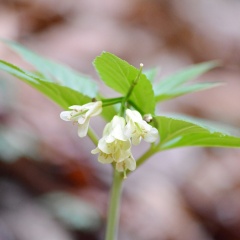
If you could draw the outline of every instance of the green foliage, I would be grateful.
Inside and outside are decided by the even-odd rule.
[[[97,87],[96,83],[87,76],[81,74],[68,67],[39,56],[20,45],[16,43],[8,41],[4,41],[9,47],[20,55],[24,59],[34,67],[39,73],[37,76],[41,76],[41,80],[50,82],[55,83],[67,87],[76,91],[91,98],[95,97],[97,93]]]
[[[136,78],[139,72],[139,70],[128,63],[112,54],[107,52],[104,52],[94,60],[94,65],[99,75],[106,85],[125,96],[129,90],[132,83]],[[144,74],[141,74],[139,80],[137,84],[134,88],[132,93],[129,99],[134,106],[141,112],[144,114],[147,113],[154,113],[155,107],[155,102],[154,95],[151,84]]]
[[[184,70],[170,76],[160,81],[158,84],[154,85],[154,89],[155,97],[157,102],[165,101],[171,99],[190,93],[198,91],[204,90],[215,87],[220,85],[220,83],[197,83],[190,85],[185,85],[187,82],[214,68],[218,66],[218,63],[215,61],[211,61],[213,62],[208,62],[194,65]]]
[[[10,47],[35,67],[38,72],[30,72],[22,69],[10,63],[4,61],[0,61],[0,69],[9,73],[25,82],[44,94],[65,109],[72,105],[82,105],[91,101],[92,96],[102,100],[104,108],[102,114],[106,121],[110,121],[113,116],[117,114],[117,108],[132,86],[133,82],[139,74],[139,70],[125,61],[110,53],[104,52],[94,60],[94,65],[99,75],[106,85],[122,95],[118,98],[105,98],[98,93],[96,85],[92,80],[85,76],[78,73],[67,67],[63,66],[41,57],[34,53],[15,43],[7,42]],[[154,114],[155,108],[155,101],[165,101],[189,93],[214,87],[220,85],[217,83],[198,83],[190,85],[184,85],[189,81],[217,66],[217,62],[208,62],[206,63],[198,64],[171,76],[161,81],[154,86],[154,93],[152,87],[152,83],[157,73],[157,69],[151,69],[141,74],[138,82],[134,87],[129,99],[129,103],[135,108],[143,114],[148,113]],[[161,137],[161,141],[158,145],[158,151],[179,147],[190,146],[215,147],[240,147],[240,138],[234,134],[232,135],[222,130],[222,128],[217,129],[210,124],[199,120],[180,117],[166,116],[156,116],[155,122]]]
[[[158,116],[156,119],[156,123],[158,130],[160,134],[161,140],[159,144],[159,151],[173,148],[182,147],[192,146],[207,147],[240,147],[240,138],[235,134],[239,131],[235,130],[234,134],[230,134],[228,129],[225,127],[217,127],[217,124],[210,124],[209,122],[186,117]]]
[[[117,110],[116,110],[115,106],[111,105],[107,106],[102,109],[102,113],[101,114],[104,119],[108,122],[110,122],[114,116],[118,114]]]
[[[0,69],[5,71],[18,78],[30,85],[47,96],[52,100],[66,110],[69,106],[78,104],[80,105],[91,101],[91,98],[88,97],[83,95],[79,92],[68,87],[62,86],[56,83],[51,82],[47,82],[37,77],[31,73],[24,70],[10,63],[0,60]]]

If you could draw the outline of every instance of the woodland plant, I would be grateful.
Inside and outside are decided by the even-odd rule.
[[[160,115],[155,111],[156,104],[187,94],[219,86],[219,83],[198,83],[186,84],[191,80],[216,67],[218,63],[213,61],[194,65],[173,75],[159,81],[155,81],[157,69],[143,70],[143,63],[138,69],[111,53],[105,52],[95,58],[93,64],[101,80],[109,87],[118,93],[117,97],[109,98],[98,91],[97,84],[94,80],[67,67],[44,58],[13,42],[4,41],[10,48],[19,54],[34,67],[34,71],[27,71],[3,60],[0,61],[0,69],[7,72],[30,85],[45,95],[65,110],[60,113],[60,118],[65,121],[72,121],[78,125],[78,134],[81,139],[87,135],[96,147],[90,153],[99,155],[93,158],[104,164],[111,164],[113,171],[113,179],[108,214],[106,236],[105,240],[112,240],[117,239],[117,232],[122,184],[132,172],[134,172],[153,155],[165,150],[181,147],[193,146],[204,147],[240,147],[240,139],[237,135],[237,130],[233,134],[213,123],[191,117],[176,115]],[[101,139],[96,135],[89,124],[99,114],[106,122]],[[131,150],[134,145],[138,145],[143,140],[149,143],[149,149],[136,160]]]

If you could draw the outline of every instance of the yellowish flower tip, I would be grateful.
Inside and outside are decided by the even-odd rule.
[[[144,64],[142,63],[140,63],[140,68],[143,68]]]

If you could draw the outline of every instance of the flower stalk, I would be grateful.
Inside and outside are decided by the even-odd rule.
[[[118,115],[123,116],[125,111],[126,105],[127,102],[130,97],[135,86],[137,84],[140,77],[142,73],[142,70],[144,65],[141,62],[140,67],[137,77],[136,75],[136,77],[133,81],[126,95],[122,100],[120,112],[120,114]]]
[[[94,144],[96,147],[98,144],[98,138],[96,134],[95,133],[92,128],[89,127],[88,130],[87,136],[88,134],[88,136]]]
[[[115,240],[117,239],[119,220],[119,216],[120,204],[122,188],[122,181],[123,181],[121,173],[120,174],[117,170],[113,169],[114,173],[113,174],[113,179],[111,191],[109,206],[108,210],[107,223],[106,236],[105,240]]]

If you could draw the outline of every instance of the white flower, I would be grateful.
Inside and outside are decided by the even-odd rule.
[[[103,132],[103,138],[105,138],[106,142],[109,143],[110,143],[116,140],[127,141],[128,139],[128,138],[124,133],[124,131],[126,123],[125,119],[123,117],[115,116],[114,116],[111,122],[106,125]]]
[[[128,156],[122,161],[117,163],[116,166],[116,170],[120,172],[126,172],[126,170],[134,171],[136,168],[136,162],[132,155],[132,154],[129,149],[128,154]]]
[[[153,142],[157,140],[159,133],[158,135],[158,130],[150,125],[145,121],[143,119],[141,115],[138,111],[134,110],[127,109],[126,112],[126,119],[127,123],[125,133],[127,136],[132,138],[132,142],[134,145],[138,145],[140,142],[142,138],[147,142]]]
[[[129,155],[129,151],[131,147],[131,143],[129,137],[125,136],[124,131],[125,125],[126,123],[124,118],[118,116],[114,116],[113,120],[105,126],[103,133],[103,136],[99,141],[97,148],[91,151],[92,154],[96,154],[99,153],[98,160],[99,162],[104,163],[120,162],[127,158]]]
[[[70,121],[77,122],[78,124],[78,133],[79,137],[83,137],[87,135],[88,128],[90,119],[91,117],[96,116],[100,114],[102,110],[102,102],[100,101],[96,101],[98,102],[92,102],[81,106],[77,105],[74,105],[68,108],[72,110],[70,111],[64,111],[60,113],[60,118],[65,121]]]
[[[104,137],[99,140],[98,147],[91,151],[92,154],[95,154],[99,153],[98,160],[99,162],[104,163],[109,163],[122,161],[124,159],[129,155],[127,152],[127,150],[129,150],[131,146],[131,144],[130,140],[123,141],[118,139],[116,139],[110,143],[106,142],[106,138]]]
[[[98,147],[94,149],[90,152],[93,154],[99,154],[98,156],[98,160],[99,162],[104,164],[108,164],[113,162],[113,157],[111,153],[109,154],[102,152]]]

